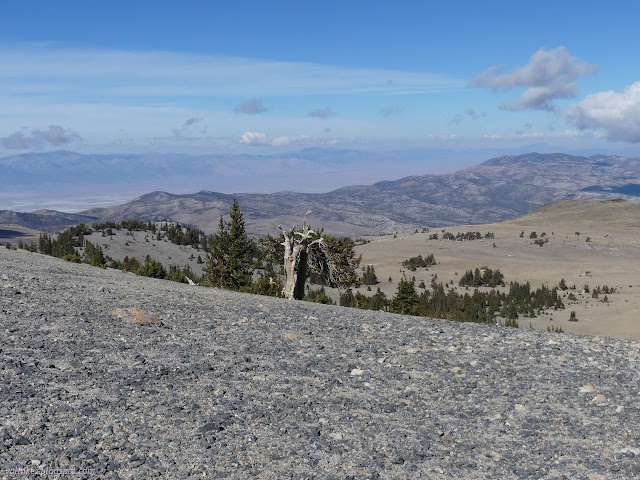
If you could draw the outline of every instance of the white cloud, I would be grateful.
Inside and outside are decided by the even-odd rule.
[[[480,74],[473,80],[472,85],[484,87],[496,90],[501,89],[508,90],[515,87],[524,87],[525,90],[517,101],[509,101],[502,104],[501,108],[508,110],[534,109],[553,110],[553,101],[560,98],[567,98],[575,96],[577,89],[576,80],[580,77],[595,74],[598,69],[597,65],[588,64],[570,55],[566,48],[561,46],[551,50],[539,49],[531,58],[529,63],[508,73],[499,73],[505,66],[499,65],[490,67]]]
[[[315,140],[311,137],[303,135],[297,136],[282,136],[271,138],[266,134],[259,132],[245,132],[240,136],[239,143],[251,146],[274,146],[276,147],[289,145],[303,142],[309,140]]]
[[[269,145],[270,143],[267,135],[263,133],[257,132],[244,132],[240,138],[239,143],[252,146]]]
[[[607,91],[589,95],[577,104],[571,106],[567,111],[567,118],[580,129],[604,129],[609,139],[626,141],[635,143],[640,142],[640,80],[628,86],[621,92]]]
[[[276,146],[285,146],[290,144],[295,140],[290,137],[284,136],[283,136],[282,137],[278,137],[274,138],[271,142],[271,145]]]

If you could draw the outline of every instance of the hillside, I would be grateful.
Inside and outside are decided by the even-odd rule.
[[[564,200],[544,205],[520,217],[506,221],[505,223],[516,225],[533,225],[538,223],[556,227],[612,229],[618,233],[626,232],[631,233],[636,232],[640,225],[640,203],[625,201],[621,199],[615,200],[592,200],[588,201]]]
[[[547,203],[562,199],[618,198],[639,199],[636,185],[640,185],[640,160],[614,156],[581,157],[562,154],[533,154],[509,156],[492,159],[478,166],[447,175],[424,175],[377,183],[369,186],[350,186],[322,194],[283,192],[272,194],[239,194],[229,195],[204,191],[193,194],[175,195],[164,192],[152,192],[120,206],[87,210],[81,214],[114,220],[128,218],[157,219],[168,218],[213,232],[220,216],[228,213],[233,198],[238,198],[246,218],[248,231],[257,234],[274,233],[278,224],[289,225],[299,222],[307,211],[313,210],[313,220],[323,225],[330,232],[355,235],[378,234],[425,226],[435,227],[447,225],[492,223],[516,217]]]
[[[371,243],[356,247],[362,255],[362,265],[373,264],[380,283],[373,290],[379,287],[389,298],[396,294],[399,279],[416,277],[416,287],[423,281],[429,286],[434,277],[461,295],[473,293],[473,289],[457,285],[466,271],[484,267],[501,270],[507,285],[503,290],[508,291],[509,282],[530,282],[533,290],[547,284],[550,289],[564,279],[569,288],[559,294],[565,305],[565,310],[551,310],[535,317],[519,316],[518,321],[521,327],[531,326],[538,329],[561,328],[567,332],[640,340],[640,271],[637,266],[640,258],[640,203],[614,200],[566,200],[546,205],[516,219],[494,224],[450,226],[423,232],[411,231],[372,239]],[[438,265],[411,271],[402,265],[403,261],[416,256],[434,255]],[[454,241],[442,239],[445,231],[455,235],[467,232],[491,233],[494,237],[468,241]],[[593,288],[606,285],[616,290],[614,294],[594,296]],[[571,310],[577,313],[578,322],[569,321]],[[358,291],[369,296],[373,293],[362,287]],[[439,239],[429,239],[435,233]]]
[[[81,223],[85,223],[90,224],[96,221],[97,217],[78,214],[67,213],[49,210],[38,210],[28,213],[5,210],[0,210],[0,224],[20,226],[35,230],[54,233],[74,225]]]
[[[639,346],[636,342],[432,320],[253,296],[138,277],[131,274],[79,265],[32,253],[1,248],[0,253],[0,350],[2,387],[0,459],[7,475],[44,474],[63,467],[87,478],[308,478],[544,479],[579,478],[629,479],[640,476],[640,411],[638,406]],[[129,308],[140,308],[140,313],[126,315]]]
[[[195,248],[190,245],[178,245],[168,240],[165,234],[160,241],[152,232],[147,230],[141,231],[121,229],[122,230],[113,229],[111,235],[102,236],[102,232],[93,231],[88,235],[84,235],[85,239],[102,248],[103,253],[111,259],[121,262],[126,257],[135,258],[143,264],[147,255],[148,255],[162,264],[167,271],[171,265],[181,268],[187,266],[199,277],[203,274],[203,263],[198,263],[197,258],[200,257],[202,261],[206,261],[207,252],[200,248]],[[162,223],[160,222],[157,225],[159,229]]]

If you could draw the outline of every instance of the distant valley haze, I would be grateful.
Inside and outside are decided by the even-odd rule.
[[[238,200],[245,217],[248,232],[254,235],[276,234],[279,225],[291,225],[299,222],[307,211],[312,211],[313,225],[323,225],[328,232],[344,235],[375,235],[423,227],[499,222],[522,215],[542,205],[564,199],[601,199],[622,198],[634,201],[640,200],[640,159],[611,155],[578,156],[561,153],[546,154],[532,153],[495,157],[477,165],[450,173],[414,175],[362,185],[349,185],[323,192],[293,191],[228,193],[209,189],[192,190],[181,193],[170,187],[191,179],[216,183],[216,171],[224,171],[229,162],[236,162],[235,172],[241,168],[238,164],[264,166],[270,162],[280,162],[280,157],[234,157],[165,155],[82,155],[70,152],[58,151],[44,154],[25,154],[0,160],[12,185],[34,195],[46,194],[45,185],[66,190],[60,196],[76,207],[71,214],[37,210],[33,214],[15,213],[15,209],[0,209],[0,222],[51,231],[82,222],[131,219],[150,220],[169,219],[199,227],[209,233],[216,232],[219,218],[228,214],[234,198]],[[333,155],[335,171],[350,171],[362,161],[355,152],[310,149],[289,157],[305,163],[306,176],[313,185],[313,170],[324,168],[313,159],[322,158],[325,166],[329,163],[324,157]],[[131,197],[119,202],[93,207],[73,186],[104,195],[127,192]],[[169,185],[167,189],[149,191],[154,184]],[[384,165],[385,155],[371,156]],[[146,188],[144,193],[131,199],[136,190]],[[226,180],[233,187],[231,177]]]
[[[310,193],[324,193],[341,187],[372,184],[379,181],[396,179],[409,175],[431,173],[451,173],[459,169],[479,163],[475,152],[425,152],[421,150],[386,151],[319,148],[308,148],[303,150],[264,154],[211,154],[161,153],[133,154],[84,154],[63,150],[48,152],[18,154],[0,158],[0,167],[3,173],[0,195],[0,209],[27,212],[40,209],[51,209],[64,212],[75,212],[89,208],[117,205],[149,192],[159,190],[177,194],[193,193],[201,190],[214,191],[227,194],[242,193],[273,193],[283,191]]]

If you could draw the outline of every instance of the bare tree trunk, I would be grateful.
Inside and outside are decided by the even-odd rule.
[[[298,268],[296,274],[295,286],[293,294],[293,298],[297,300],[302,300],[305,295],[305,286],[307,274],[307,256],[308,258],[307,247],[308,242],[306,239],[301,242],[300,247],[299,253]]]
[[[305,294],[305,287],[307,271],[308,248],[315,243],[322,243],[322,237],[309,243],[308,238],[316,233],[308,227],[307,223],[308,211],[304,219],[303,232],[295,232],[295,225],[290,232],[285,232],[280,225],[284,238],[283,246],[285,250],[284,255],[284,262],[285,284],[283,288],[283,293],[285,298],[301,300]],[[296,244],[295,234],[300,236],[299,243]]]
[[[295,285],[296,281],[295,266],[297,258],[294,254],[293,244],[293,240],[292,236],[288,236],[283,230],[284,240],[283,244],[285,248],[284,257],[284,262],[285,284],[283,288],[283,293],[285,297],[290,299],[293,298]]]

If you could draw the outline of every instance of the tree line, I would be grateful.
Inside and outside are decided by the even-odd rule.
[[[521,317],[533,318],[550,309],[557,310],[565,307],[558,293],[559,287],[550,288],[545,285],[533,291],[529,283],[510,282],[508,292],[501,292],[495,289],[488,291],[480,291],[477,287],[471,294],[467,292],[459,293],[452,288],[447,290],[442,283],[432,282],[431,288],[418,293],[414,280],[403,279],[399,282],[396,294],[390,299],[378,288],[376,294],[370,297],[363,295],[359,292],[353,293],[350,289],[340,296],[340,305],[355,308],[386,311],[394,313],[445,319],[463,322],[486,323],[497,323],[498,317],[503,318],[503,325],[518,327],[517,319]],[[320,297],[317,293],[307,299],[315,302]]]
[[[558,292],[568,288],[563,279],[558,286],[550,288],[545,285],[533,291],[529,283],[510,282],[508,291],[499,291],[494,287],[505,286],[504,277],[500,271],[485,267],[468,270],[460,279],[459,286],[474,287],[473,292],[458,292],[454,289],[437,282],[435,276],[428,289],[423,281],[417,290],[414,279],[401,278],[395,295],[390,299],[378,288],[375,294],[367,296],[353,289],[361,285],[375,285],[378,281],[373,265],[367,265],[360,277],[358,273],[360,257],[355,254],[355,242],[347,238],[336,238],[319,230],[315,232],[306,225],[301,229],[294,228],[276,237],[268,236],[256,242],[247,236],[243,216],[235,199],[228,220],[220,219],[217,233],[207,236],[201,231],[170,222],[158,225],[151,222],[126,221],[95,224],[92,228],[104,231],[112,229],[142,230],[157,234],[163,232],[167,239],[180,245],[206,245],[206,263],[203,276],[199,277],[188,267],[170,266],[168,270],[158,261],[148,256],[142,262],[134,258],[125,257],[122,261],[116,261],[105,255],[101,248],[86,239],[91,230],[84,224],[69,228],[55,238],[43,232],[39,237],[38,250],[42,253],[106,268],[114,268],[150,277],[186,282],[188,278],[201,285],[272,296],[285,296],[285,282],[290,281],[285,274],[283,261],[286,257],[287,237],[293,250],[305,249],[305,268],[301,267],[299,254],[293,266],[303,277],[301,283],[303,293],[298,297],[308,301],[330,304],[335,302],[327,295],[324,286],[338,287],[341,291],[339,302],[342,306],[477,323],[496,323],[501,320],[505,325],[518,326],[517,320],[522,317],[534,317],[547,310],[565,308]],[[419,255],[402,263],[411,270],[436,264],[434,255]],[[614,289],[599,286],[595,290],[596,294],[612,293]],[[322,286],[315,290],[304,286],[307,280]],[[480,235],[464,235],[465,239],[477,239]],[[477,287],[493,288],[483,292]],[[295,239],[303,238],[304,242],[296,243]]]

